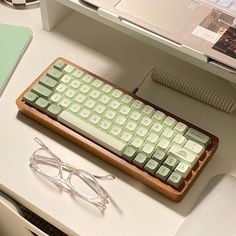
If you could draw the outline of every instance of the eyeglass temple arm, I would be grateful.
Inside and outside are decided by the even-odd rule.
[[[47,150],[49,150],[49,148],[37,137],[35,137],[34,140],[43,148]]]

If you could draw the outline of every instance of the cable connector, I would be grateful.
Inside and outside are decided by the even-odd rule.
[[[133,94],[135,95],[138,91],[140,87],[141,87],[143,83],[147,78],[150,74],[151,75],[154,70],[154,68],[157,66],[155,65],[153,66],[151,66],[145,73],[139,82],[137,87],[136,87],[132,90],[132,94]]]

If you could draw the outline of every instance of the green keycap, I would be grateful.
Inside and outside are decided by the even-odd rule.
[[[166,153],[164,151],[160,150],[156,150],[152,157],[154,159],[159,163],[162,164],[166,158]]]
[[[36,94],[31,91],[29,91],[24,95],[23,100],[31,104],[35,101],[38,97]]]
[[[152,159],[149,159],[147,163],[144,168],[146,171],[152,174],[154,174],[157,169],[158,169],[159,165],[160,164],[156,161]]]
[[[210,138],[206,135],[200,132],[199,131],[192,128],[189,128],[185,135],[186,138],[189,139],[190,139],[206,147],[210,142]]]
[[[39,82],[44,85],[50,88],[51,89],[53,89],[57,84],[57,82],[51,78],[47,76],[43,76],[45,77],[41,78]]]
[[[48,75],[54,78],[58,79],[62,76],[62,72],[54,68],[52,68],[47,72],[47,76]]]
[[[183,177],[177,173],[175,172],[173,172],[170,176],[167,181],[169,184],[175,188],[178,188],[182,185],[183,181]]]
[[[62,70],[66,64],[61,60],[59,60],[55,63],[54,67],[58,69],[58,70]]]
[[[147,156],[142,153],[138,153],[134,160],[133,161],[134,164],[142,168],[144,166],[148,159]]]
[[[47,113],[53,117],[55,117],[61,112],[61,108],[58,106],[54,104],[51,104],[47,109]]]
[[[45,99],[40,97],[40,98],[37,99],[35,103],[36,107],[38,107],[40,109],[44,110],[49,104],[49,102]]]
[[[32,90],[41,96],[48,98],[51,94],[52,92],[51,90],[40,84],[35,84],[32,88]]]
[[[165,181],[167,179],[171,172],[170,169],[164,166],[161,166],[157,171],[155,174],[157,177]]]
[[[136,153],[135,149],[134,149],[131,147],[127,147],[123,153],[122,156],[127,160],[131,162],[132,162],[134,158]]]
[[[164,165],[170,169],[172,170],[177,166],[178,162],[176,158],[170,156],[169,155],[163,164]]]

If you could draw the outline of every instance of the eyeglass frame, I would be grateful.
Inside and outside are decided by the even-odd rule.
[[[34,151],[30,158],[30,163],[29,165],[33,171],[34,171],[50,181],[65,191],[70,193],[94,205],[100,209],[103,213],[106,208],[106,206],[109,202],[108,200],[109,196],[102,186],[100,186],[96,179],[105,180],[111,180],[116,178],[112,175],[108,174],[109,175],[101,176],[93,175],[86,171],[81,169],[77,169],[67,163],[65,163],[44,144],[37,136],[34,140],[42,147]],[[72,184],[71,179],[73,175],[77,176],[89,186],[98,196],[93,197],[89,197],[77,191]],[[51,165],[58,168],[58,172],[57,176],[50,176],[45,173],[37,164],[46,164]],[[37,154],[40,151],[46,151],[52,158],[45,157]],[[63,170],[67,171],[69,174],[65,180],[63,177]]]

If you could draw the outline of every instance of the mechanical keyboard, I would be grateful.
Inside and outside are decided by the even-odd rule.
[[[109,163],[122,170],[145,184],[175,201],[180,201],[183,197],[218,147],[218,138],[211,134],[178,117],[123,89],[62,58],[58,58],[19,96],[16,102],[19,109],[23,113],[70,140]]]

